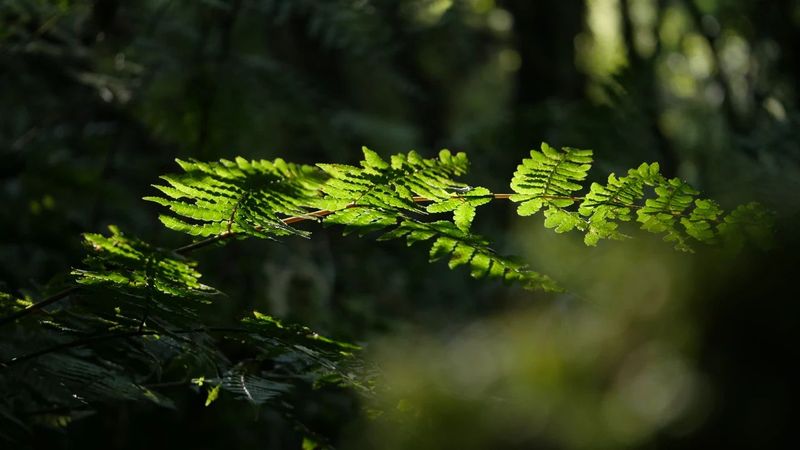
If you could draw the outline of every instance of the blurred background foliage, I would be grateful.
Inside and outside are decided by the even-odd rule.
[[[666,175],[683,177],[726,206],[758,199],[778,213],[780,225],[775,248],[770,253],[674,255],[665,244],[645,238],[588,249],[569,238],[544,232],[535,220],[524,221],[499,201],[475,225],[506,253],[516,253],[569,288],[569,294],[531,294],[428,264],[424,253],[399,243],[379,245],[318,228],[312,241],[294,239],[279,243],[237,243],[199,255],[206,281],[231,295],[215,309],[215,317],[232,319],[255,308],[364,345],[384,376],[375,399],[329,389],[298,394],[308,407],[296,412],[310,428],[300,431],[270,410],[258,412],[224,398],[205,409],[203,396],[185,392],[176,412],[126,403],[36,438],[46,448],[219,448],[298,448],[327,440],[344,448],[566,448],[775,447],[789,442],[792,372],[787,366],[796,352],[798,309],[790,288],[797,260],[796,224],[800,205],[800,0],[151,0],[5,0],[0,3],[0,213],[0,278],[3,290],[33,297],[81,260],[80,233],[101,230],[109,223],[164,247],[186,242],[158,224],[156,208],[140,200],[160,174],[175,171],[174,158],[283,158],[298,162],[356,162],[363,144],[385,155],[414,148],[429,155],[441,147],[467,151],[474,166],[468,181],[505,193],[515,165],[540,142],[595,149],[597,180],[647,161],[659,161]]]

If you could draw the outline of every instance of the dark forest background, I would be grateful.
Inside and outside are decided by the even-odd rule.
[[[477,230],[568,286],[568,294],[529,293],[427,263],[425,250],[358,239],[316,227],[314,239],[234,244],[199,254],[204,280],[230,294],[214,313],[231,319],[255,308],[362,345],[383,376],[373,398],[331,388],[298,393],[298,416],[312,430],[341,448],[777,448],[796,444],[793,358],[797,357],[797,225],[800,197],[800,0],[161,0],[1,0],[0,9],[0,289],[36,298],[37,290],[81,263],[80,233],[102,231],[109,223],[164,247],[186,244],[185,238],[160,226],[157,208],[143,201],[160,174],[176,171],[175,158],[282,158],[301,163],[359,161],[363,144],[384,155],[415,149],[429,156],[442,147],[467,152],[473,164],[468,182],[505,193],[516,164],[541,142],[596,150],[595,178],[657,160],[667,176],[681,176],[727,207],[756,199],[778,213],[775,247],[767,252],[675,254],[669,245],[647,237],[585,249],[579,239],[543,231],[536,219],[522,221],[508,204],[497,202],[477,218]],[[180,404],[176,411],[131,403],[112,405],[61,430],[42,429],[35,439],[41,448],[303,448],[313,448],[312,439],[268,407],[260,410],[224,397],[206,409],[203,395],[181,388],[165,388]]]

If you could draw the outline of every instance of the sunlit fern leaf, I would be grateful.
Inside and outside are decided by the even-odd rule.
[[[563,233],[571,231],[575,229],[585,231],[588,225],[586,220],[581,217],[579,213],[558,207],[551,206],[544,210],[545,221],[544,222],[544,226],[553,230],[558,233]]]
[[[634,211],[644,195],[644,185],[653,185],[658,183],[664,178],[660,176],[658,163],[648,164],[644,163],[636,169],[629,169],[627,176],[617,178],[613,173],[609,175],[606,186],[596,183],[592,183],[590,190],[579,208],[579,213],[588,218],[584,240],[587,245],[594,246],[601,239],[620,239],[626,236],[618,231],[618,222],[627,222],[632,220]]]
[[[546,206],[558,208],[564,208],[571,205],[576,201],[572,197],[574,192],[582,189],[582,185],[577,182],[585,179],[592,162],[592,151],[569,148],[555,149],[542,142],[541,151],[531,150],[531,158],[523,159],[522,164],[517,167],[511,182],[511,187],[515,194],[510,197],[513,202],[521,202],[518,208],[518,214],[525,216],[532,215]]]
[[[324,223],[329,224],[344,225],[344,234],[356,233],[361,236],[396,224],[398,219],[397,213],[388,212],[378,208],[370,207],[352,207],[336,211],[325,218]]]
[[[361,167],[338,164],[318,164],[330,177],[321,188],[324,195],[323,199],[317,203],[320,207],[332,210],[338,210],[353,206],[371,207],[394,211],[422,211],[415,202],[415,196],[422,197],[434,202],[450,200],[452,190],[467,187],[463,184],[452,179],[467,172],[469,164],[465,153],[452,154],[446,150],[441,151],[438,158],[425,159],[413,151],[406,154],[395,154],[388,163],[376,153],[364,146],[363,151],[365,159],[360,163]]]
[[[439,213],[453,211],[453,222],[461,231],[468,232],[475,216],[477,207],[491,202],[493,198],[491,191],[483,187],[477,187],[473,188],[467,188],[464,192],[449,199],[427,205],[426,211],[430,213]]]
[[[472,276],[476,278],[489,277],[517,283],[528,289],[540,289],[548,291],[556,291],[560,289],[554,281],[545,275],[530,270],[523,264],[513,261],[494,252],[488,245],[488,241],[477,235],[466,233],[457,227],[454,223],[448,221],[422,222],[408,219],[403,221],[394,229],[381,236],[378,240],[405,239],[409,245],[418,242],[435,238],[430,253],[431,261],[448,258],[448,267],[453,268],[464,265],[468,266]]]
[[[721,208],[714,201],[706,199],[697,199],[694,203],[694,207],[688,217],[681,217],[681,223],[684,227],[687,234],[696,240],[704,243],[711,244],[715,242],[718,234],[715,228],[718,221],[723,212]]]
[[[153,185],[164,195],[145,197],[145,199],[166,206],[174,214],[160,216],[161,220],[168,228],[201,237],[234,233],[264,238],[286,235],[304,235],[308,234],[283,223],[282,219],[289,216],[301,216],[309,211],[304,207],[311,203],[309,199],[317,196],[317,190],[324,178],[322,173],[313,167],[288,163],[281,159],[271,160],[248,160],[238,157],[233,161],[223,159],[218,162],[177,161],[185,173],[161,176],[167,185]]]
[[[144,320],[149,318],[167,320],[174,325],[190,325],[196,322],[198,307],[209,302],[211,296],[217,294],[216,290],[199,282],[200,274],[194,267],[194,263],[170,251],[154,247],[138,239],[126,236],[117,227],[109,226],[110,236],[91,233],[84,234],[85,243],[89,252],[84,261],[88,269],[76,269],[72,271],[77,283],[91,290],[101,291],[108,296],[87,295],[84,301],[91,302],[97,308],[97,312],[104,311],[110,319]]]
[[[684,233],[676,227],[679,219],[693,203],[698,192],[684,181],[674,177],[655,187],[656,198],[646,199],[644,206],[637,211],[637,221],[642,224],[642,229],[653,233],[665,233],[664,240],[668,242],[673,242],[676,249],[684,251],[691,251]]]

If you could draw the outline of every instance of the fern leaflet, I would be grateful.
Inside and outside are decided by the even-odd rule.
[[[448,266],[452,269],[462,265],[469,267],[471,275],[475,278],[489,277],[496,278],[509,282],[516,282],[528,289],[540,289],[548,291],[556,291],[561,290],[550,277],[530,270],[525,265],[496,254],[489,246],[489,242],[480,236],[466,233],[450,221],[422,222],[411,220],[404,220],[394,229],[381,236],[378,240],[384,240],[405,238],[409,246],[415,243],[435,238],[430,251],[430,257],[431,261],[448,258]]]
[[[89,233],[84,236],[89,255],[83,260],[88,269],[77,269],[72,271],[77,283],[84,286],[98,295],[88,296],[85,301],[92,302],[101,298],[102,303],[92,305],[94,311],[120,323],[136,324],[145,322],[148,317],[167,319],[174,326],[191,326],[197,324],[198,307],[211,302],[210,297],[218,292],[200,282],[200,273],[195,270],[195,264],[172,252],[156,248],[138,239],[127,237],[115,227],[110,226],[110,236]]]
[[[626,236],[617,231],[618,225],[615,221],[627,222],[632,220],[633,207],[644,195],[644,185],[653,185],[661,180],[658,163],[649,164],[644,163],[636,169],[629,169],[627,176],[617,178],[613,173],[609,175],[606,186],[593,182],[589,191],[579,208],[579,213],[583,216],[588,216],[588,223],[587,230],[584,240],[587,245],[595,246],[600,239],[621,239]]]
[[[303,206],[310,204],[323,179],[322,174],[314,167],[287,163],[283,159],[251,161],[238,157],[233,161],[223,159],[218,162],[177,161],[185,173],[161,176],[168,185],[153,185],[164,195],[145,197],[145,199],[168,207],[174,215],[161,215],[160,219],[168,228],[201,237],[216,236],[226,234],[240,234],[263,238],[290,235],[308,235],[297,229],[288,226],[281,220],[283,216],[302,215],[309,211]]]
[[[634,169],[630,169],[623,178],[610,173],[606,185],[593,182],[585,198],[572,195],[582,187],[578,182],[585,179],[591,164],[591,151],[567,148],[556,150],[546,144],[542,144],[542,151],[531,151],[531,158],[524,160],[515,173],[510,186],[516,193],[509,198],[519,203],[518,214],[525,216],[533,214],[544,208],[545,226],[561,233],[575,229],[585,231],[584,242],[590,246],[596,245],[600,239],[621,239],[628,236],[619,231],[619,223],[636,220],[644,231],[664,235],[664,241],[672,242],[677,250],[692,252],[691,241],[709,244],[718,242],[721,236],[735,246],[740,246],[746,236],[758,241],[771,234],[769,215],[756,204],[740,206],[727,216],[714,201],[697,197],[699,192],[680,178],[665,179],[660,173],[658,163],[645,163]],[[580,201],[577,212],[566,209]]]
[[[530,159],[524,159],[515,172],[511,182],[511,188],[516,194],[511,197],[512,201],[521,202],[518,208],[518,213],[523,216],[533,215],[546,205],[552,208],[564,208],[573,204],[575,200],[572,196],[573,192],[581,190],[582,186],[576,183],[585,179],[592,162],[592,151],[566,148],[559,151],[542,142],[541,151],[532,150]]]
[[[397,154],[392,156],[390,162],[383,160],[377,153],[365,147],[362,150],[365,158],[361,163],[361,167],[339,164],[319,164],[317,165],[331,177],[321,188],[324,196],[319,205],[334,211],[353,206],[371,207],[392,210],[420,211],[414,200],[414,196],[420,196],[432,201],[444,201],[451,198],[451,190],[465,187],[464,183],[454,182],[453,177],[465,174],[469,165],[465,153],[452,154],[446,150],[442,150],[437,159],[425,159],[413,150],[407,154]]]

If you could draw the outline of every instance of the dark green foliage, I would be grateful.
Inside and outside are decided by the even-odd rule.
[[[655,188],[656,197],[647,199],[644,206],[637,211],[637,219],[642,225],[642,229],[655,233],[665,233],[665,241],[674,242],[677,249],[684,250],[690,249],[686,243],[683,233],[677,228],[678,219],[692,204],[694,198],[699,192],[680,179],[671,179],[658,184]],[[687,232],[694,226],[697,222],[688,222]]]
[[[220,390],[231,393],[235,397],[257,405],[262,404],[291,391],[294,385],[301,384],[317,387],[329,384],[368,389],[369,377],[356,353],[360,350],[357,346],[325,338],[305,327],[294,325],[287,325],[276,319],[254,311],[253,316],[242,319],[242,328],[228,337],[246,348],[251,357],[235,364],[218,377],[200,377],[193,380],[194,384],[208,388],[207,406],[220,395]]]
[[[353,8],[351,4],[340,0],[321,2],[313,0],[268,0],[258,3],[256,7],[279,23],[284,23],[294,17],[309,17],[307,25],[307,31],[310,36],[320,40],[324,46],[341,50],[352,53],[358,56],[380,54],[386,52],[389,44],[387,29],[371,8]]]
[[[0,347],[0,386],[7,394],[0,401],[0,438],[15,441],[33,425],[63,426],[104,404],[122,401],[148,401],[170,408],[173,402],[150,386],[177,384],[209,386],[209,403],[223,391],[257,404],[279,399],[288,394],[298,385],[319,386],[327,384],[365,386],[367,378],[354,354],[359,348],[324,338],[304,327],[288,326],[259,312],[236,326],[212,326],[199,322],[200,310],[213,299],[223,298],[217,291],[200,283],[195,263],[171,251],[152,246],[138,239],[125,236],[114,226],[109,236],[85,234],[87,252],[84,268],[71,272],[77,285],[53,297],[59,302],[42,301],[42,306],[4,294],[0,295],[0,309],[5,315],[18,314],[18,319],[0,328],[3,338]],[[235,347],[235,359],[225,353]]]

